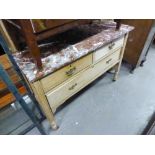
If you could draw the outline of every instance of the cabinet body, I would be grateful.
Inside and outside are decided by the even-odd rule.
[[[144,61],[148,48],[145,49],[145,51],[143,50],[150,31],[153,23],[153,20],[134,19],[126,20],[128,19],[126,19],[122,19],[121,23],[134,26],[135,28],[129,35],[129,36],[126,47],[124,54],[123,60],[124,60],[130,64],[131,64],[133,69],[135,69],[137,67]]]
[[[54,128],[53,125],[54,116],[53,115],[58,107],[64,103],[65,101],[85,87],[100,76],[110,69],[113,68],[115,69],[115,72],[113,80],[116,80],[119,72],[126,43],[128,35],[129,34],[125,34],[125,35],[112,42],[101,48],[96,50],[68,65],[56,71],[41,79],[34,82],[30,83],[31,87],[33,90],[36,97],[46,116],[50,122],[52,127]]]

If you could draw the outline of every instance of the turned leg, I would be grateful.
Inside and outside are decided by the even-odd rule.
[[[116,81],[118,79],[118,75],[121,67],[123,57],[126,44],[128,38],[128,34],[126,34],[124,39],[124,43],[123,46],[121,50],[120,56],[118,64],[115,65],[115,73],[113,79],[113,81]]]
[[[113,81],[116,81],[118,78],[119,71],[120,69],[120,65],[118,64],[116,64],[114,68],[115,69],[114,78],[113,76]]]
[[[58,128],[58,127],[55,120],[54,114],[48,102],[46,97],[45,96],[44,90],[43,90],[42,86],[38,80],[37,82],[35,82],[33,83],[33,87],[32,87],[37,99],[38,99],[38,101],[44,113],[50,124],[52,129],[55,130],[59,129]]]

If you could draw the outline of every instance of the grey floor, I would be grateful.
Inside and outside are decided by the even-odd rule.
[[[95,134],[126,135],[141,134],[142,130],[143,131],[155,110],[155,53],[155,47],[152,47],[149,52],[147,59],[143,67],[139,67],[134,74],[129,74],[129,69],[125,64],[121,68],[120,75],[118,81],[114,82],[111,81],[113,75],[108,73],[106,75],[101,77],[77,95],[63,107],[60,111],[56,113],[56,119],[60,128],[56,131],[51,130],[47,121],[44,121],[43,124],[45,129],[49,134],[58,135],[73,134],[77,135],[82,134]],[[27,134],[39,134],[37,130],[38,129],[34,129]]]

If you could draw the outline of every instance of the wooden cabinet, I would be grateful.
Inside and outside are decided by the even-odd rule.
[[[47,76],[46,77],[31,83],[31,85],[36,97],[45,113],[51,124],[52,128],[56,127],[53,115],[58,107],[61,105],[68,99],[96,79],[110,69],[114,67],[115,69],[114,80],[116,80],[119,72],[122,60],[122,56],[123,56],[128,34],[127,34],[123,36],[122,36],[116,40],[111,42],[105,46],[90,53],[90,54],[83,57],[74,62],[67,66],[66,66]],[[76,69],[70,72],[73,74],[70,76],[66,75],[67,72],[70,71],[70,66],[75,67]]]
[[[133,27],[122,25],[120,29],[116,29],[117,25],[111,28],[104,27],[105,25],[88,24],[88,25],[83,26],[84,33],[88,37],[84,37],[85,35],[78,41],[68,45],[61,50],[51,53],[49,57],[43,60],[44,66],[41,71],[39,68],[33,68],[29,70],[30,68],[25,65],[19,66],[26,78],[29,85],[32,89],[34,94],[51,125],[52,129],[56,129],[57,127],[54,116],[56,109],[72,96],[85,87],[100,76],[113,67],[115,71],[113,79],[115,81],[118,76],[126,43],[128,37],[128,33],[133,30]],[[61,27],[57,26],[49,31],[43,30],[43,34],[39,29],[35,28],[35,32],[36,31],[40,33],[34,33],[32,27],[32,23],[28,20],[20,20],[21,26],[23,29],[27,43],[35,59],[39,58],[38,55],[39,51],[32,49],[37,49],[38,45],[36,43],[40,40],[52,35],[57,32],[62,32],[66,29],[72,28],[76,25],[80,23],[90,23],[86,20],[76,20],[70,25],[65,24],[65,29],[62,25]],[[24,56],[22,56],[17,60],[21,60],[21,63],[24,62]],[[82,29],[81,30],[82,26],[79,26],[79,31],[75,35],[80,35],[79,33]],[[26,73],[25,71],[23,67],[26,67]],[[49,26],[45,25],[49,28],[50,30],[50,24]],[[32,74],[34,78],[30,78]],[[28,28],[24,27],[28,25]],[[34,64],[30,61],[28,62]],[[31,22],[34,22],[33,19]],[[58,28],[56,32],[56,28]]]
[[[135,19],[126,20],[128,19],[123,19],[120,21],[124,24],[131,25],[135,27],[135,28],[129,35],[129,36],[126,47],[123,59],[124,60],[130,64],[132,65],[132,70],[139,66],[145,59],[145,58],[148,48],[144,49],[146,41],[149,35],[149,33],[151,29],[153,22],[153,20]]]

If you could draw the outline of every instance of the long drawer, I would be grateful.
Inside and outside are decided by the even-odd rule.
[[[71,64],[55,72],[41,80],[41,83],[43,88],[45,92],[47,92],[64,81],[70,78],[77,73],[92,64],[92,54],[88,54],[90,55],[84,57],[79,60],[78,60]]]
[[[93,66],[90,67],[90,68],[83,71],[78,74],[65,82],[51,91],[46,94],[48,100],[51,107],[51,108],[55,108],[54,109],[61,105],[63,102],[76,93],[81,89],[83,88],[98,77],[112,67],[117,63],[119,62],[120,54],[121,49],[119,49],[103,60]]]
[[[121,38],[111,43],[106,46],[99,49],[93,53],[93,63],[96,63],[101,60],[108,55],[114,51],[115,51],[122,46],[123,46],[124,38],[125,37]]]

